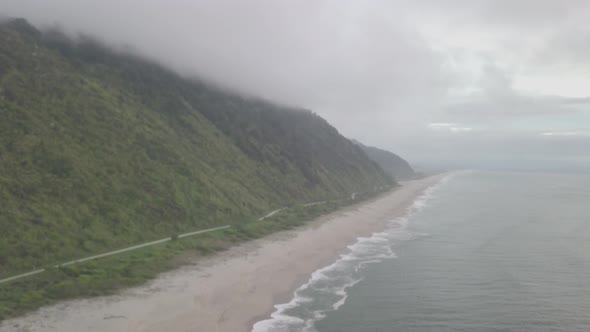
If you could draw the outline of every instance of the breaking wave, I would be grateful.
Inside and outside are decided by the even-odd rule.
[[[355,244],[348,246],[348,252],[340,256],[338,260],[331,264],[314,272],[306,283],[298,288],[290,302],[276,305],[270,319],[259,321],[253,327],[252,332],[310,332],[315,331],[314,326],[316,322],[324,318],[327,312],[338,310],[346,301],[349,289],[363,279],[362,271],[368,265],[397,257],[391,248],[395,242],[408,240],[420,235],[406,229],[412,216],[418,213],[426,207],[437,189],[454,175],[450,174],[425,190],[413,203],[407,210],[405,216],[391,220],[388,227],[385,231],[372,234],[372,236],[358,238]]]

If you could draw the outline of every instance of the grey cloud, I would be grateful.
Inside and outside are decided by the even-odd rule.
[[[505,121],[510,118],[534,117],[541,115],[557,115],[582,113],[587,111],[586,104],[590,103],[590,97],[566,97],[553,95],[529,94],[516,91],[512,88],[512,80],[509,74],[491,62],[484,67],[484,74],[478,83],[482,91],[454,99],[449,99],[441,115],[444,120],[456,118],[462,118],[471,121]]]
[[[532,29],[549,24],[553,25],[561,23],[566,20],[571,16],[579,13],[581,9],[587,9],[590,4],[584,0],[567,0],[563,1],[553,0],[454,0],[447,1],[428,0],[418,1],[422,10],[433,10],[437,12],[443,12],[452,20],[459,24],[471,23],[486,24],[491,24],[506,28]]]
[[[495,63],[494,54],[478,53],[471,50],[440,50],[422,32],[421,27],[428,26],[497,33],[503,52],[523,52],[522,59],[533,58],[543,49],[528,39],[548,35],[545,45],[556,44],[549,38],[569,31],[569,22],[578,22],[589,5],[584,1],[508,0],[419,1],[401,0],[386,1],[320,0],[308,1],[242,0],[102,0],[3,0],[0,9],[5,15],[25,17],[37,25],[60,25],[72,34],[81,33],[96,35],[112,46],[129,45],[139,53],[164,64],[186,76],[199,76],[240,91],[295,106],[310,108],[324,116],[346,135],[418,158],[428,154],[454,156],[461,150],[501,150],[504,135],[527,147],[526,139],[514,133],[500,131],[474,140],[465,136],[482,135],[477,133],[434,133],[427,127],[430,122],[455,122],[464,127],[495,123],[502,129],[513,118],[543,116],[547,114],[580,113],[589,98],[574,99],[523,94],[511,88],[515,68],[504,68]],[[471,67],[463,60],[473,58],[485,64],[480,72],[470,74]],[[467,88],[475,91],[458,97],[450,92]],[[550,46],[547,54],[561,56]],[[431,145],[443,144],[440,149],[432,152]],[[475,156],[466,152],[463,159]],[[550,145],[546,153],[555,153]]]
[[[515,94],[507,95],[500,98],[491,98],[487,97],[477,98],[470,98],[467,100],[451,104],[446,107],[447,115],[451,117],[456,116],[465,116],[469,118],[475,117],[482,119],[491,117],[501,119],[505,117],[525,117],[539,115],[565,114],[582,113],[587,111],[586,105],[590,103],[590,98],[586,97],[580,98],[571,98],[555,96],[531,96]]]
[[[541,66],[554,65],[559,65],[586,71],[590,69],[587,60],[590,55],[590,27],[585,26],[583,27],[568,27],[555,32],[549,36],[542,46],[540,46],[538,51],[530,60]],[[587,15],[590,15],[590,11],[587,11]],[[583,19],[585,23],[587,18]]]
[[[590,104],[590,97],[580,97],[576,98],[572,97],[556,97],[559,103],[566,105],[581,105]]]
[[[248,1],[227,0],[213,1],[75,1],[57,0],[48,5],[45,1],[17,0],[4,5],[11,14],[29,17],[38,23],[51,23],[56,20],[68,30],[97,34],[112,44],[132,44],[141,52],[172,67],[183,74],[195,74],[242,91],[301,106],[337,110],[341,112],[390,108],[401,99],[443,89],[438,59],[411,29],[399,24],[401,14],[394,2],[377,1],[371,3],[348,1],[279,2],[270,0]]]
[[[368,140],[391,141],[427,119],[439,100],[444,97],[451,78],[444,67],[444,59],[437,54],[407,20],[406,13],[413,9],[401,1],[379,1],[325,0],[296,2],[223,0],[209,1],[116,1],[56,0],[51,2],[28,0],[8,0],[3,6],[12,15],[25,16],[37,24],[51,24],[57,22],[69,31],[96,34],[112,45],[132,44],[137,51],[161,62],[186,75],[197,75],[240,91],[296,106],[311,108],[327,118],[346,134]]]

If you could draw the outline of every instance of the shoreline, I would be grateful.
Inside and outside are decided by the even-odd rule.
[[[257,321],[270,318],[276,304],[288,302],[296,289],[307,281],[312,273],[336,260],[359,237],[368,236],[385,228],[390,219],[404,215],[408,206],[427,188],[437,183],[448,174],[441,174],[407,182],[403,186],[372,199],[343,208],[318,218],[297,229],[277,232],[266,237],[241,244],[207,258],[201,258],[188,265],[172,271],[163,273],[154,280],[144,285],[126,290],[117,295],[89,299],[71,300],[40,309],[28,315],[0,322],[0,331],[60,331],[67,332],[90,331],[217,331],[221,332],[250,331]]]

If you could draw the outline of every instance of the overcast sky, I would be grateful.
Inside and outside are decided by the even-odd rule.
[[[0,13],[26,18],[37,26],[57,24],[69,32],[96,35],[112,45],[129,45],[139,52],[186,75],[198,75],[250,94],[313,110],[327,119],[345,135],[399,153],[414,163],[532,167],[590,167],[590,1],[580,0],[366,0],[191,0],[1,0]]]

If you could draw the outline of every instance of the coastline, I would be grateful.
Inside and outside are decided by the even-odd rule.
[[[279,232],[263,238],[245,243],[178,269],[161,274],[157,279],[142,286],[124,291],[118,295],[81,300],[68,301],[42,309],[22,317],[0,322],[0,331],[61,331],[65,332],[90,331],[221,331],[251,331],[253,324],[260,320],[269,318],[275,304],[289,301],[294,291],[306,281],[312,273],[335,260],[359,237],[363,237],[384,229],[390,219],[404,215],[408,206],[427,188],[436,183],[447,174],[442,174],[407,182],[402,187],[373,199],[338,210],[310,222],[298,229]]]

